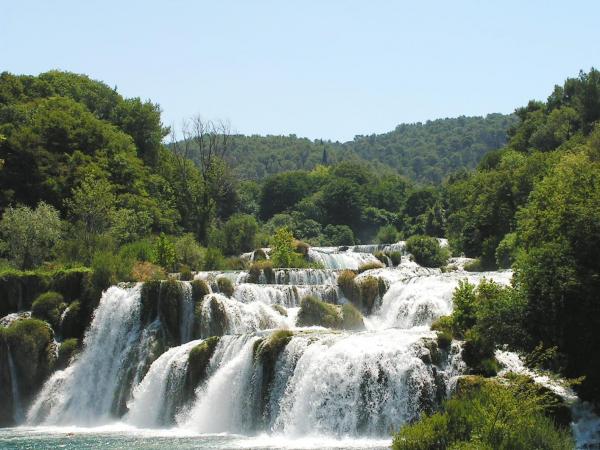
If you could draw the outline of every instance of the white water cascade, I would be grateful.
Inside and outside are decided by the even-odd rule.
[[[10,379],[13,409],[13,418],[15,423],[20,424],[23,420],[25,416],[21,399],[20,391],[18,381],[18,377],[15,365],[12,356],[11,351],[9,346],[7,349],[7,355]]]
[[[368,270],[354,278],[358,284],[372,276],[387,289],[365,321],[366,331],[345,331],[316,327],[298,327],[296,321],[301,300],[309,294],[336,306],[347,302],[336,283],[341,269],[356,269],[364,263],[378,261],[372,253],[380,251],[404,251],[404,242],[388,245],[310,248],[309,259],[322,264],[325,269],[276,269],[272,280],[249,284],[247,271],[200,272],[194,278],[206,280],[213,290],[202,299],[193,299],[191,283],[181,281],[182,295],[178,302],[158,305],[178,305],[177,315],[162,313],[147,317],[152,307],[141,298],[141,287],[111,287],[102,297],[84,341],[84,348],[67,369],[55,373],[46,383],[27,413],[28,424],[96,426],[117,421],[129,429],[175,429],[179,432],[206,435],[243,435],[255,440],[267,433],[269,439],[309,440],[316,449],[341,439],[367,440],[365,446],[379,445],[401,426],[438,407],[464,369],[458,342],[446,350],[438,349],[430,325],[435,319],[452,311],[452,292],[462,279],[475,284],[485,277],[502,284],[510,283],[512,272],[465,273],[460,260],[456,260],[457,271],[448,273],[421,267],[404,254],[399,266]],[[205,373],[190,386],[190,351],[212,336],[218,336],[205,362]],[[218,276],[230,278],[234,288],[231,298],[215,290]],[[169,316],[179,328],[178,333],[166,332],[166,321]],[[282,341],[280,348],[268,347],[278,338]],[[584,416],[593,424],[592,416]]]

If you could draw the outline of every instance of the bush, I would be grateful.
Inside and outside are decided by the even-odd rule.
[[[265,252],[262,248],[259,248],[254,250],[252,259],[254,260],[252,261],[259,261],[266,260],[267,258],[267,256]]]
[[[164,233],[161,233],[155,243],[153,251],[153,255],[152,262],[162,267],[168,272],[175,270],[176,254],[175,247],[173,243],[168,239]]]
[[[56,363],[56,369],[61,370],[67,367],[75,354],[77,353],[79,344],[77,338],[71,338],[63,341],[60,345],[58,352],[58,357]]]
[[[180,278],[178,278],[182,281],[190,281],[193,279],[193,275],[189,267],[185,265],[184,265],[180,267]]]
[[[143,239],[127,244],[123,245],[119,250],[119,256],[122,258],[138,261],[148,262],[152,260],[154,250],[153,245],[151,239]]]
[[[441,411],[430,416],[423,417],[415,423],[404,427],[395,435],[392,446],[392,450],[465,449],[511,449],[518,450],[541,449],[565,449],[574,447],[574,443],[568,429],[557,429],[550,418],[546,416],[553,404],[552,400],[527,383],[517,379],[499,381],[493,380],[485,380],[475,377],[468,377],[459,380],[457,391],[450,400],[445,401]]]
[[[233,294],[234,290],[233,282],[232,284],[231,280],[225,277],[218,277],[217,279],[217,283],[219,291],[220,292],[226,296],[230,298]]]
[[[258,229],[258,224],[253,216],[242,214],[235,214],[223,225],[224,243],[224,252],[229,255],[236,255],[245,252],[251,251],[255,246],[255,240]]]
[[[504,237],[500,242],[497,247],[495,253],[496,263],[499,268],[505,269],[510,268],[516,259],[517,251],[517,233],[507,233]]]
[[[57,329],[60,323],[61,316],[67,305],[64,302],[63,296],[59,293],[50,291],[40,295],[32,304],[32,317],[35,318],[46,321],[51,325],[53,329]]]
[[[382,263],[378,261],[374,261],[372,262],[368,262],[361,265],[358,269],[358,273],[361,273],[367,271],[367,270],[378,269],[385,267],[386,266]]]
[[[300,310],[298,314],[297,321],[297,326],[322,326],[328,328],[340,328],[342,323],[342,318],[339,310],[336,306],[324,302],[313,296],[308,296],[303,298],[300,305]]]
[[[151,263],[147,261],[137,261],[133,266],[131,274],[131,278],[135,281],[144,282],[153,280],[157,280],[166,279],[167,275],[163,268],[157,265]]]
[[[225,265],[228,270],[245,270],[247,267],[247,261],[237,256],[232,256],[234,257],[230,257],[225,260]]]
[[[68,305],[61,322],[61,328],[60,332],[63,338],[82,338],[87,326],[88,318],[84,312],[79,301],[75,301]]]
[[[94,254],[92,261],[92,282],[94,286],[98,291],[102,291],[115,284],[121,281],[130,281],[132,273],[133,261],[122,259],[110,252],[101,251]]]
[[[354,233],[350,227],[346,225],[335,225],[329,224],[323,229],[323,233],[325,237],[325,244],[333,246],[354,245],[355,241]]]
[[[419,264],[425,267],[432,267],[437,268],[445,266],[450,255],[448,249],[441,247],[438,240],[432,237],[416,235],[409,238],[406,243],[406,250],[413,255],[415,261]]]
[[[388,262],[390,262],[386,254],[381,251],[377,251],[379,252],[374,253],[375,258],[377,258],[380,262],[386,266],[388,265]]]
[[[480,272],[484,271],[484,269],[479,258],[478,258],[464,264],[463,268],[464,268],[465,271],[472,272]]]
[[[192,270],[200,270],[202,267],[204,250],[197,242],[192,233],[187,233],[180,237],[176,240],[174,246],[177,264],[188,267]]]
[[[203,270],[207,271],[225,269],[225,259],[221,251],[217,248],[209,247],[206,251],[205,255],[204,264]]]
[[[376,235],[376,242],[380,244],[394,243],[398,241],[399,237],[399,233],[394,225],[385,225],[380,227]]]
[[[355,306],[350,303],[347,303],[342,306],[342,328],[348,330],[364,330],[365,328],[363,317],[359,310]]]

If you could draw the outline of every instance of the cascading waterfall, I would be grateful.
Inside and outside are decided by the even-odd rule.
[[[10,378],[12,399],[13,411],[13,419],[16,424],[20,424],[24,420],[25,416],[21,399],[20,391],[18,381],[18,377],[15,365],[12,356],[10,346],[7,349],[7,356],[9,371]]]
[[[191,283],[181,281],[182,295],[177,304],[177,315],[170,316],[163,310],[149,318],[138,287],[113,287],[105,292],[84,341],[84,348],[67,369],[55,373],[47,382],[26,415],[29,424],[94,425],[120,420],[128,427],[153,428],[175,428],[185,433],[231,433],[255,436],[265,432],[288,439],[312,438],[324,444],[332,439],[367,438],[379,443],[402,425],[435,408],[446,397],[465,368],[459,342],[446,351],[436,347],[434,334],[429,327],[433,320],[452,311],[452,292],[463,278],[477,284],[483,277],[507,285],[513,272],[468,273],[462,270],[463,258],[450,261],[460,269],[450,273],[421,267],[404,254],[398,266],[367,270],[354,279],[359,284],[373,276],[388,289],[371,315],[364,318],[366,331],[355,332],[295,326],[301,299],[308,294],[337,305],[346,301],[336,283],[341,269],[355,269],[364,263],[377,261],[373,252],[404,251],[404,241],[393,244],[310,248],[309,258],[324,265],[324,269],[274,269],[274,280],[262,277],[259,284],[248,283],[247,271],[199,272],[195,278],[206,280],[211,292],[200,300],[193,300]],[[211,336],[221,336],[206,361],[206,372],[195,386],[189,383],[190,351]],[[231,298],[218,292],[217,278],[226,276],[235,285]],[[584,435],[596,422],[582,408],[579,435]],[[281,329],[289,330],[278,338],[285,339],[276,352],[269,344]],[[174,334],[172,322],[172,316],[179,331]],[[168,304],[158,300],[159,309]]]
[[[118,411],[117,398],[121,385],[140,335],[140,287],[124,288],[113,286],[104,293],[84,341],[84,350],[67,369],[55,373],[45,385],[27,414],[28,423],[93,425],[111,420]]]
[[[129,411],[124,418],[126,422],[136,426],[147,428],[163,426],[170,423],[176,412],[176,408],[180,402],[185,374],[188,362],[188,354],[192,348],[202,342],[201,340],[187,342],[183,345],[172,348],[163,354],[154,362],[141,383],[136,386],[132,394],[132,398],[128,404]]]

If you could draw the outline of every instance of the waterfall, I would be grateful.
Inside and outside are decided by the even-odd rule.
[[[248,426],[255,411],[251,409],[249,390],[251,386],[253,370],[253,347],[258,337],[244,335],[223,338],[217,347],[213,356],[210,369],[213,374],[206,385],[201,386],[196,393],[198,400],[189,411],[177,418],[180,426],[199,432],[210,433],[229,432],[236,433],[248,431]]]
[[[141,383],[136,386],[132,394],[132,398],[128,404],[129,411],[125,417],[126,422],[140,427],[149,428],[170,425],[175,414],[176,407],[181,403],[182,392],[188,361],[188,354],[192,348],[203,341],[197,340],[172,348],[160,356],[152,365]]]
[[[96,310],[90,328],[85,337],[83,351],[67,369],[57,372],[47,381],[27,414],[28,423],[94,425],[112,420],[118,411],[117,398],[129,366],[132,362],[131,356],[140,337],[140,285],[131,288],[111,287],[104,293]]]
[[[513,272],[506,271],[502,272],[472,273],[459,272],[422,277],[411,278],[406,282],[393,283],[383,297],[381,307],[372,316],[365,319],[365,323],[369,329],[401,328],[406,329],[413,327],[430,325],[436,318],[452,313],[452,294],[459,281],[464,279],[476,285],[482,278],[487,278],[502,284],[509,284]]]
[[[190,282],[182,282],[182,286],[183,294],[181,299],[179,320],[180,324],[180,338],[181,344],[188,342],[192,339],[194,319],[194,304],[192,298],[192,287]]]
[[[336,247],[311,247],[309,249],[308,256],[311,261],[322,264],[327,269],[350,269],[355,270],[365,263],[380,262],[373,254],[369,253],[354,252],[352,249],[341,251]]]
[[[298,307],[302,298],[308,295],[315,296],[324,301],[331,303],[338,303],[339,294],[337,286],[329,285],[311,285],[307,284],[293,285],[262,285],[247,283],[242,283],[236,287],[233,295],[235,299],[243,303],[260,302],[269,305],[281,305],[288,308]]]
[[[15,365],[12,356],[10,347],[7,346],[7,357],[10,377],[11,387],[11,391],[13,410],[13,417],[15,424],[20,424],[24,420],[25,416],[21,400],[20,391],[18,383],[18,377]]]

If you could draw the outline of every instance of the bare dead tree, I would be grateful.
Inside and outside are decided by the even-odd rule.
[[[186,195],[191,203],[189,207],[193,210],[196,224],[196,235],[202,242],[206,241],[208,227],[213,208],[213,199],[225,186],[221,186],[218,168],[227,153],[231,133],[229,122],[204,120],[199,116],[195,116],[190,120],[184,122],[181,128],[181,138],[177,135],[174,126],[171,132],[170,143],[175,159],[178,172]],[[200,186],[196,186],[197,181],[193,179],[191,172],[192,168],[190,164],[193,160],[200,172]]]

